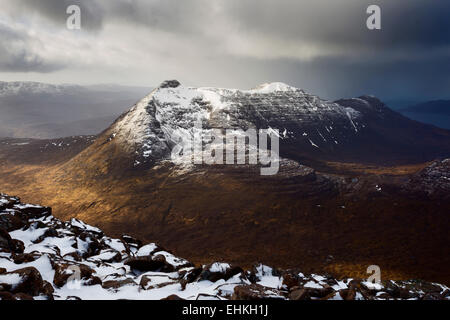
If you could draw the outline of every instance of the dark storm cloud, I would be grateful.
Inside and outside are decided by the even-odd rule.
[[[450,41],[450,20],[448,16],[450,9],[450,1],[396,0],[342,0],[338,1],[320,0],[306,0],[300,1],[286,0],[143,0],[15,0],[9,5],[20,8],[23,14],[34,12],[56,23],[64,25],[67,17],[65,10],[71,4],[78,4],[82,10],[83,24],[89,30],[100,30],[105,21],[114,21],[119,24],[140,25],[182,34],[186,32],[196,32],[203,33],[215,24],[224,23],[241,28],[243,32],[251,31],[257,34],[274,36],[291,41],[301,40],[322,43],[334,43],[342,45],[387,46],[412,46],[448,45]],[[370,4],[379,4],[382,9],[383,30],[379,32],[368,31],[364,24],[368,16],[365,11]],[[214,19],[215,16],[227,17],[219,21]]]
[[[13,49],[5,45],[12,38],[0,34],[0,49],[5,53],[0,58],[0,69],[21,71],[31,69],[49,71],[61,66],[62,61],[66,68],[77,68],[92,60],[89,70],[101,69],[107,78],[120,65],[130,74],[129,78],[148,79],[147,74],[152,74],[155,82],[173,76],[192,81],[186,84],[218,85],[248,87],[267,81],[285,81],[330,98],[370,93],[391,98],[412,95],[447,96],[450,79],[450,1],[400,0],[129,0],[0,0],[5,13],[17,21],[30,21],[34,18],[47,20],[54,26],[65,26],[67,6],[73,4],[81,5],[83,32],[63,35],[69,39],[67,48],[57,47],[44,57],[30,42],[39,40],[40,24],[34,21],[33,28],[37,34],[33,39],[17,29],[15,38],[18,45]],[[371,4],[379,4],[382,10],[382,31],[370,31],[366,28],[367,8]],[[83,52],[79,53],[69,46],[83,39]],[[69,55],[70,61],[63,60]]]
[[[450,93],[448,89],[450,85],[450,60],[446,57],[431,58],[418,60],[392,61],[382,63],[378,61],[364,60],[357,61],[343,57],[323,57],[310,62],[304,62],[293,60],[284,60],[276,62],[277,67],[282,70],[287,80],[323,97],[330,99],[337,99],[343,97],[352,97],[367,94],[374,95],[384,100],[397,99],[404,97],[420,100],[425,99],[432,99],[437,97],[450,98]]]
[[[228,0],[224,9],[236,24],[240,25],[242,30],[251,30],[257,33],[275,36],[292,40],[301,40],[342,45],[379,47],[380,45],[386,47],[445,45],[449,45],[450,41],[450,1],[396,0],[343,0],[339,1],[319,0],[294,1],[288,0],[256,0],[252,1]],[[372,4],[378,4],[382,9],[382,31],[378,32],[371,31],[366,28],[366,8]]]
[[[150,1],[140,0],[135,1],[111,1],[105,10],[108,12],[109,17],[116,20],[120,23],[142,25],[151,28],[163,30],[181,34],[193,32],[202,32],[208,27],[214,6],[214,1],[208,0],[190,0],[186,1],[174,0],[154,0]]]
[[[105,20],[119,24],[132,25],[140,25],[158,29],[181,33],[197,31],[204,27],[205,18],[211,13],[210,9],[214,1],[202,0],[188,0],[184,1],[176,0],[84,0],[14,0],[11,6],[18,8],[24,13],[36,13],[58,25],[64,26],[67,18],[66,9],[69,5],[79,5],[82,13],[82,25],[89,31],[97,31],[101,29]]]
[[[0,42],[0,71],[15,72],[39,72],[46,73],[59,70],[63,67],[57,63],[46,61],[31,47],[30,38],[24,33],[20,33],[4,25],[0,24],[0,35],[1,33]]]

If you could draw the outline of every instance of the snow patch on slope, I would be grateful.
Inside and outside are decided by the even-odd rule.
[[[286,92],[299,91],[300,89],[293,87],[281,82],[273,82],[271,83],[266,83],[259,86],[253,89],[248,91],[248,92],[255,93],[260,93],[264,94],[278,92]]]

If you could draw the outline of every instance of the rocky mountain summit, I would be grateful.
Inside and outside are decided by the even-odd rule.
[[[327,145],[333,148],[359,131],[364,125],[359,123],[361,114],[354,109],[323,100],[315,96],[306,93],[302,90],[282,83],[265,84],[248,91],[233,89],[183,87],[176,79],[163,83],[116,122],[111,129],[114,136],[137,150],[140,155],[158,160],[170,153],[171,148],[181,138],[192,135],[196,122],[200,122],[203,129],[262,129],[275,128],[279,130],[282,140],[300,136],[311,147],[318,148]]]
[[[227,299],[244,300],[276,299],[307,300],[386,300],[390,299],[435,300],[450,299],[450,289],[443,285],[415,280],[407,281],[396,281],[386,280],[376,283],[353,279],[335,279],[329,275],[305,274],[296,269],[280,270],[259,264],[248,270],[223,262],[217,262],[206,265],[196,266],[153,243],[144,245],[137,239],[124,235],[119,239],[110,238],[99,229],[74,219],[64,223],[52,216],[51,208],[20,203],[20,199],[1,194],[0,199],[0,300],[95,299],[158,299],[223,300]]]

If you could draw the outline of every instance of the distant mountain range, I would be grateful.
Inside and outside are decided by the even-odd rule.
[[[107,126],[119,115],[127,109],[123,106],[134,104],[138,98],[146,93],[151,89],[142,87],[131,87],[112,85],[80,86],[76,85],[56,85],[33,82],[0,82],[0,136],[18,138],[54,138],[75,135],[81,135],[96,134],[100,132]]]
[[[450,129],[450,100],[435,100],[412,105],[410,106],[400,108],[398,111],[404,115],[412,119],[422,122],[432,124],[439,127],[443,128]]]
[[[439,114],[446,115],[450,116],[450,100],[434,100],[436,101],[431,101],[422,103],[404,108],[403,108],[399,111],[404,112],[424,113],[431,114]]]

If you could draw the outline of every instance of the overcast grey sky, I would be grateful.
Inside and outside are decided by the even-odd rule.
[[[348,97],[368,93],[387,99],[417,99],[450,98],[450,1],[440,0],[248,0],[0,0],[0,80],[8,81],[23,80],[57,83],[74,83],[81,84],[110,83],[145,86],[154,86],[166,79],[177,79],[186,85],[249,88],[265,82],[282,81],[328,98]],[[369,31],[366,27],[366,9],[369,4],[379,4],[382,9],[382,31]],[[71,4],[78,4],[81,8],[82,30],[67,30],[66,25],[66,7]]]

